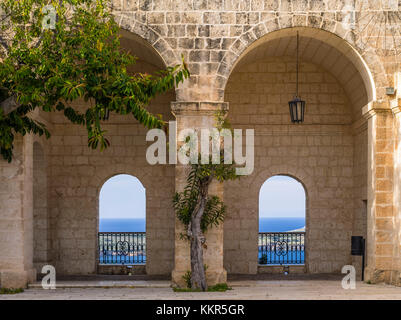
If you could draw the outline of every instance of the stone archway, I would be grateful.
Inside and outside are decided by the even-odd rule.
[[[146,41],[149,46],[159,55],[163,62],[165,66],[173,66],[181,63],[181,61],[176,54],[172,49],[169,43],[155,30],[151,27],[139,21],[133,16],[122,13],[115,13],[115,20],[120,27],[132,35],[136,35],[140,38]]]
[[[305,16],[289,15],[269,20],[260,24],[255,26],[238,38],[231,46],[222,59],[217,70],[214,84],[215,90],[224,92],[229,76],[235,68],[237,64],[253,50],[267,42],[284,37],[289,37],[294,36],[298,30],[301,37],[309,38],[323,42],[326,45],[339,51],[360,74],[365,87],[367,91],[367,100],[365,105],[374,101],[379,97],[385,96],[385,91],[388,81],[382,62],[376,54],[370,50],[358,48],[357,44],[350,42],[349,33],[340,32],[340,28],[338,27],[341,23],[333,20],[318,24],[309,21],[313,21],[313,15],[308,17],[312,19],[306,19]]]
[[[55,214],[55,251],[57,252],[55,266],[59,274],[92,274],[97,272],[98,195],[101,187],[106,180],[114,175],[123,173],[135,176],[142,182],[147,192],[146,205],[148,213],[146,227],[147,234],[146,241],[147,248],[146,274],[169,274],[173,267],[174,245],[174,217],[172,208],[161,204],[170,201],[174,193],[174,168],[161,165],[150,165],[146,159],[147,144],[146,139],[147,129],[131,116],[111,114],[109,119],[103,125],[112,146],[102,152],[90,150],[87,146],[87,131],[55,116],[48,121],[58,123],[52,132],[51,147],[54,140],[56,147],[49,155],[49,161],[54,163],[49,179],[50,188],[55,191],[50,194],[50,210]],[[128,68],[129,73],[154,73],[166,67],[163,58],[147,41],[138,35],[121,30],[121,47],[137,56],[137,63]],[[153,99],[147,108],[152,113],[162,115],[164,120],[168,121],[173,119],[170,109],[170,103],[175,100],[175,93],[171,91]],[[52,160],[56,158],[63,159],[61,162]]]
[[[366,216],[362,201],[367,199],[368,173],[367,154],[368,136],[366,121],[362,116],[362,108],[374,99],[376,90],[374,81],[362,60],[357,61],[358,55],[348,47],[348,51],[344,51],[348,44],[337,36],[332,35],[337,44],[328,44],[323,35],[330,33],[309,28],[293,28],[270,33],[262,42],[255,41],[233,65],[234,69],[229,73],[224,99],[230,106],[228,117],[234,127],[255,128],[255,170],[252,175],[241,180],[238,186],[228,182],[224,189],[224,197],[229,205],[228,216],[225,226],[225,266],[230,273],[257,273],[256,253],[257,219],[257,198],[260,185],[271,175],[284,174],[296,177],[305,184],[308,191],[308,232],[307,237],[308,249],[307,273],[325,273],[340,272],[343,265],[351,264],[352,258],[349,253],[351,235],[361,232],[366,236],[366,230],[356,230],[354,226],[362,221],[366,225]],[[301,62],[300,81],[300,95],[306,100],[309,107],[302,125],[291,124],[288,111],[288,102],[295,92],[295,35],[298,30],[300,34],[300,57]]]

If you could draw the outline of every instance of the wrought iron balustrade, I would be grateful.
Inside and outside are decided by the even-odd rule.
[[[146,232],[98,232],[99,264],[146,264]]]
[[[305,264],[305,232],[264,232],[259,234],[258,245],[258,262],[262,265],[286,265]]]

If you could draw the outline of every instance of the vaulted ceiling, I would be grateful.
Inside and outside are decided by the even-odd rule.
[[[367,75],[354,53],[348,48],[337,46],[335,41],[327,41],[323,38],[304,35],[300,31],[299,44],[299,56],[300,62],[306,62],[313,63],[320,66],[333,75],[345,91],[352,106],[354,115],[358,118],[362,115],[361,109],[372,99],[366,88],[368,74]],[[290,34],[279,37],[275,37],[251,48],[240,59],[235,68],[254,62],[262,60],[268,57],[290,56],[296,59],[296,31]]]

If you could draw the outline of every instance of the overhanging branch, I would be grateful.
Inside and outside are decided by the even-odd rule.
[[[15,97],[10,97],[0,103],[0,108],[3,109],[4,113],[6,115],[17,109],[19,105],[18,104],[14,98]]]

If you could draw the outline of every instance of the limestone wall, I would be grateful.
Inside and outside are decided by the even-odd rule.
[[[392,281],[397,284],[401,286],[401,112],[395,112],[395,123],[394,125],[396,133],[396,137],[394,157],[394,163],[395,161],[394,170],[394,228],[396,231],[394,236],[393,261],[393,270],[397,270],[399,271],[394,273]]]

